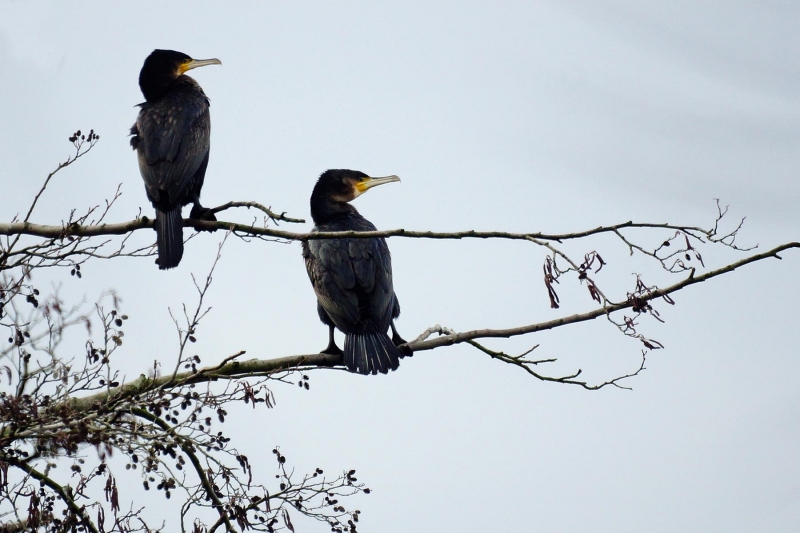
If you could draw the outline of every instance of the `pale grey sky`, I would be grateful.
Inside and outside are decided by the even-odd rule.
[[[212,152],[203,195],[205,205],[251,199],[308,220],[308,200],[315,178],[326,168],[353,168],[375,175],[398,174],[403,182],[374,190],[354,203],[377,227],[442,230],[489,229],[560,232],[628,220],[712,224],[716,198],[731,206],[731,219],[747,216],[741,243],[767,246],[798,239],[800,187],[800,5],[793,2],[455,2],[130,2],[0,2],[0,125],[0,218],[6,222],[32,198],[46,174],[69,153],[67,138],[74,130],[94,128],[102,137],[93,154],[57,176],[34,221],[53,224],[108,197],[123,184],[115,222],[151,213],[127,135],[142,98],[136,81],[141,63],[153,48],[174,48],[197,58],[218,57],[224,64],[193,73],[212,101]],[[588,391],[538,382],[465,346],[420,353],[389,376],[366,378],[339,372],[313,372],[310,392],[276,387],[277,409],[232,413],[227,425],[264,478],[273,472],[271,447],[277,444],[299,470],[355,468],[374,491],[354,504],[363,511],[359,531],[785,532],[800,528],[800,418],[797,253],[787,253],[784,260],[765,262],[679,293],[676,307],[660,306],[666,325],[644,319],[643,331],[667,347],[650,355],[645,373],[627,383],[635,390]],[[562,281],[562,310],[550,310],[541,277],[542,251],[518,242],[434,242],[392,238],[395,285],[403,310],[398,327],[408,339],[437,323],[459,330],[523,325],[593,308],[585,288]],[[212,311],[199,333],[198,352],[209,365],[242,348],[258,359],[318,351],[327,342],[297,245],[230,240],[210,291]],[[132,379],[152,366],[153,359],[174,362],[175,334],[166,310],[195,302],[190,274],[205,275],[222,236],[204,234],[189,243],[180,269],[161,273],[148,259],[89,263],[81,283],[56,275],[67,293],[92,299],[106,287],[116,288],[130,317],[121,365]],[[601,321],[488,345],[511,353],[540,343],[540,356],[560,358],[553,371],[583,368],[591,379],[603,380],[636,366],[640,346]],[[596,280],[621,294],[647,266],[609,238],[591,242],[609,263]],[[124,495],[137,493],[140,480],[120,474]],[[736,256],[708,251],[707,265],[716,266]],[[235,212],[227,218],[250,222],[253,213]],[[297,519],[302,532],[326,528]],[[141,231],[133,240],[144,245],[154,237]],[[176,511],[153,499],[161,516]]]

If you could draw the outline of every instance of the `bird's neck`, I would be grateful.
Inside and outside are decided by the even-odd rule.
[[[172,76],[166,76],[158,78],[150,78],[146,84],[140,83],[140,88],[147,102],[152,103],[159,100],[167,93],[183,87],[193,88],[195,87],[199,88],[199,84],[194,79],[187,75],[181,75],[176,78]]]
[[[311,213],[313,221],[317,225],[323,224],[338,220],[349,218],[354,216],[359,217],[359,213],[353,206],[346,202],[334,201],[328,198],[312,198],[311,203]]]

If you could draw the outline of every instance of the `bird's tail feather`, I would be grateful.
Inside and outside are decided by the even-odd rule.
[[[179,205],[170,211],[156,210],[156,223],[157,239],[158,261],[159,269],[169,269],[178,266],[182,257],[183,251],[183,237],[181,207]]]
[[[363,374],[375,374],[379,372],[385,374],[390,370],[396,370],[399,365],[399,359],[404,356],[385,332],[365,331],[361,333],[349,333],[345,335],[344,352],[344,364],[352,372]]]

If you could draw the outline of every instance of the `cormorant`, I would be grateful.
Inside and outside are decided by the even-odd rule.
[[[397,368],[403,353],[395,346],[406,343],[398,334],[393,321],[400,314],[400,307],[393,289],[390,251],[384,238],[343,238],[310,240],[302,243],[304,258],[308,274],[317,296],[319,317],[323,323],[329,326],[329,345],[322,353],[344,354],[344,362],[349,371],[365,374],[386,373]],[[312,216],[315,226],[311,232],[334,231],[375,231],[376,227],[362,216],[348,203],[374,186],[401,180],[396,176],[372,178],[359,171],[339,169],[325,171],[316,183],[310,200]],[[346,335],[343,353],[334,342],[334,325]],[[391,340],[386,333],[390,326],[394,334]]]
[[[196,219],[217,220],[201,206],[199,199],[209,158],[210,136],[209,101],[199,84],[184,72],[194,68],[221,63],[218,59],[195,60],[183,53],[170,50],[154,50],[145,60],[139,76],[139,85],[145,99],[131,132],[131,145],[137,152],[140,171],[145,184],[147,196],[156,210],[155,228],[157,232],[158,265],[161,270],[176,267],[183,256],[183,238],[181,208],[190,202],[194,204],[190,216]]]

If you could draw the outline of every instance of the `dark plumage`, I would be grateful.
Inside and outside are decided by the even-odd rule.
[[[199,199],[209,158],[210,138],[210,126],[209,101],[199,84],[192,78],[184,74],[189,69],[221,63],[218,59],[195,60],[183,53],[169,50],[155,50],[146,59],[140,72],[139,84],[146,101],[140,105],[141,109],[131,132],[131,145],[137,152],[140,171],[145,184],[147,196],[156,210],[156,220],[158,263],[160,269],[168,269],[179,265],[183,252],[183,241],[181,207],[189,203],[194,203],[190,218],[216,219],[201,206]]]
[[[365,374],[386,373],[399,367],[399,361],[404,355],[396,346],[406,342],[396,332],[393,320],[399,316],[400,306],[393,289],[391,259],[385,238],[344,238],[303,241],[303,254],[308,274],[318,299],[318,311],[321,321],[329,327],[329,345],[322,353],[344,354],[344,363],[350,371]],[[349,202],[371,187],[399,180],[396,176],[372,178],[361,172],[350,170],[328,170],[320,176],[311,196],[311,215],[316,225],[311,232],[332,231],[375,231],[375,226],[359,214]],[[336,346],[333,334],[334,326],[345,333],[344,353]],[[393,335],[391,340],[386,333],[391,326]]]

